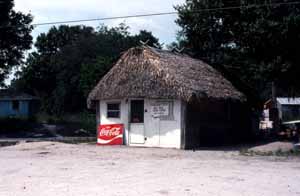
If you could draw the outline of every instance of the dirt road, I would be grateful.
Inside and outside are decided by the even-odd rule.
[[[84,144],[76,145],[48,142],[39,143],[26,143],[13,146],[0,148],[0,195],[7,196],[92,196],[100,195],[107,196],[113,195],[118,196],[128,195],[133,196],[174,195],[199,195],[204,196],[209,195],[232,196],[237,195],[253,196],[257,195],[262,196],[286,196],[300,195],[300,158],[260,157],[250,157],[240,156],[237,151],[198,151],[194,152],[169,149],[154,149],[119,147],[100,147]]]

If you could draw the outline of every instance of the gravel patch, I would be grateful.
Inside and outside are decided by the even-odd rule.
[[[271,143],[254,147],[249,149],[249,151],[264,153],[268,153],[270,152],[275,153],[279,151],[284,152],[289,152],[294,149],[294,144],[290,142],[273,142]]]

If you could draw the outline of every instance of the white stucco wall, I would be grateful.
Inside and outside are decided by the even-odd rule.
[[[155,102],[160,101],[166,101],[164,100],[154,100],[144,99],[144,130],[145,144],[130,144],[129,138],[130,130],[129,116],[130,108],[130,100],[114,100],[100,101],[99,108],[100,106],[99,113],[100,124],[124,124],[125,130],[125,144],[133,146],[156,147],[180,148],[181,144],[181,109],[182,105],[180,100],[173,100],[173,118],[168,119],[158,118],[153,117],[151,113],[151,107]],[[107,103],[112,103],[115,102],[121,102],[121,111],[120,118],[107,118]]]
[[[101,125],[112,124],[124,124],[124,126],[125,132],[123,136],[125,146],[126,145],[128,144],[128,120],[129,122],[128,117],[129,117],[128,112],[128,102],[127,104],[125,100],[108,100],[104,101],[100,101],[99,108],[100,106],[99,113],[100,117],[96,117],[100,119],[100,123]],[[107,103],[121,103],[120,107],[121,109],[120,118],[107,118]]]
[[[173,100],[173,119],[163,120],[165,119],[158,118],[154,118],[151,114],[150,109],[151,111],[151,107],[157,100],[145,100],[145,108],[148,112],[145,115],[145,127],[146,137],[148,137],[146,144],[146,146],[152,146],[167,147],[180,148],[181,128],[181,101],[177,100]],[[150,136],[154,135],[150,133],[154,133],[156,134],[152,137]]]

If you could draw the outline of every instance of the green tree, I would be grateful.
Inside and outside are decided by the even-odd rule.
[[[13,67],[20,64],[24,56],[24,51],[31,48],[32,38],[30,34],[32,30],[32,26],[30,25],[32,21],[32,16],[28,14],[27,15],[20,12],[13,11],[14,4],[13,0],[6,0],[0,2],[0,86],[4,86],[4,80],[11,69]]]
[[[155,36],[153,36],[152,32],[146,31],[147,30],[142,30],[135,36],[133,36],[134,41],[133,41],[135,45],[139,45],[141,40],[142,41],[144,42],[148,41],[147,44],[148,46],[155,47],[159,46],[160,48],[159,41]]]
[[[25,67],[19,74],[19,79],[15,80],[13,84],[16,88],[20,88],[37,95],[42,98],[42,107],[44,111],[59,115],[68,112],[77,112],[86,109],[86,99],[88,94],[101,78],[108,72],[111,67],[118,59],[123,51],[135,46],[140,45],[139,40],[145,38],[149,39],[151,44],[158,43],[158,39],[153,36],[151,32],[143,31],[137,35],[130,35],[128,27],[121,23],[119,26],[111,28],[102,25],[96,30],[90,27],[80,26],[74,26],[70,27],[65,25],[58,27],[52,27],[49,31],[38,36],[35,46],[37,51],[30,54]]]
[[[181,35],[185,38],[184,45],[191,50],[193,55],[204,60],[218,68],[230,77],[234,78],[234,82],[239,86],[240,82],[244,83],[246,93],[252,94],[258,94],[261,98],[265,98],[270,95],[266,90],[270,82],[274,82],[285,89],[292,87],[299,90],[299,80],[297,76],[300,72],[297,47],[300,42],[300,4],[283,4],[279,5],[275,3],[288,3],[294,1],[288,0],[268,0],[259,2],[255,0],[218,0],[214,1],[202,0],[187,0],[185,4],[176,7],[179,13],[179,17],[176,22],[182,27]],[[239,9],[226,9],[210,11],[194,12],[198,10],[226,7],[236,7],[238,6],[244,6]],[[267,6],[259,6],[265,4]]]
[[[111,67],[113,61],[112,60],[110,57],[106,57],[98,56],[94,61],[87,64],[83,64],[81,65],[80,74],[80,86],[79,86],[83,93],[84,97],[87,97],[91,90],[97,83],[99,81],[99,77],[101,77],[105,75],[109,70]]]

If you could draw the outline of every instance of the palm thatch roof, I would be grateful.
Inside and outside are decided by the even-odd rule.
[[[141,47],[132,48],[125,52],[113,68],[105,75],[91,92],[88,97],[88,106],[91,107],[92,101],[101,100],[131,98],[174,98],[183,100],[189,102],[193,97],[200,98],[233,99],[244,100],[244,95],[240,92],[226,79],[222,75],[222,74],[209,65],[200,60],[197,60],[183,54],[176,54],[172,52],[157,49],[145,46]]]

